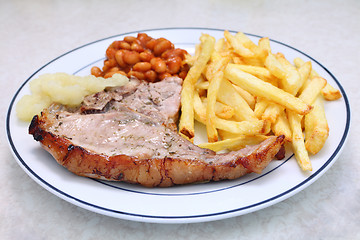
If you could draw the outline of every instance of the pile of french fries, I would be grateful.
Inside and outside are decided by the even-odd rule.
[[[324,108],[323,100],[335,100],[341,98],[341,93],[315,72],[310,61],[306,62],[299,58],[294,59],[294,63],[289,62],[282,53],[272,53],[269,38],[260,38],[257,44],[241,32],[234,34],[224,30],[224,37],[218,40],[207,34],[201,34],[200,42],[195,49],[195,55],[185,58],[186,63],[190,65],[190,69],[184,81],[181,96],[181,115],[179,125],[179,133],[184,137],[193,142],[195,134],[194,125],[195,120],[205,125],[208,139],[208,143],[199,144],[200,147],[211,149],[215,151],[228,150],[236,150],[246,146],[260,143],[271,135],[284,135],[286,140],[291,145],[297,161],[302,170],[307,171],[313,170],[308,154],[315,154],[320,151],[329,135],[329,129]]]

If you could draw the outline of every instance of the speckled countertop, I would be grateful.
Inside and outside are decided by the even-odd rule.
[[[357,144],[356,136],[360,133],[360,95],[358,94],[360,70],[360,33],[358,24],[360,20],[360,1],[355,0],[349,1],[331,0],[323,1],[238,1],[232,0],[186,1],[100,1],[96,0],[56,1],[35,0],[31,1],[12,0],[0,2],[0,30],[1,34],[0,49],[1,54],[0,63],[1,113],[0,168],[0,239],[216,239],[360,239],[360,150]],[[21,169],[13,157],[7,142],[5,127],[6,113],[11,99],[16,91],[27,78],[40,67],[63,53],[92,41],[125,32],[166,27],[200,27],[228,29],[265,36],[281,41],[302,50],[316,59],[334,74],[346,91],[351,104],[352,114],[352,125],[347,143],[337,162],[317,181],[301,192],[277,204],[256,212],[237,217],[212,222],[189,224],[164,224],[142,223],[112,218],[88,211],[64,201],[39,186]]]

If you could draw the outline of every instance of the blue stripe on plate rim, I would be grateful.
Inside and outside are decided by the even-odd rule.
[[[307,185],[312,183],[315,177],[320,176],[324,169],[331,166],[335,158],[340,152],[346,141],[349,132],[351,119],[350,106],[348,98],[343,88],[339,82],[331,72],[316,60],[307,54],[291,46],[276,40],[270,39],[271,42],[275,42],[294,50],[310,59],[317,64],[330,75],[337,85],[343,96],[346,108],[346,124],[344,132],[339,144],[333,153],[320,169],[303,181],[290,189],[282,193],[260,202],[243,207],[214,213],[186,216],[162,216],[146,215],[120,211],[103,207],[98,205],[93,204],[74,197],[66,193],[47,182],[38,175],[27,165],[18,152],[13,142],[10,130],[10,116],[12,112],[16,98],[21,90],[32,77],[51,63],[68,54],[82,48],[95,43],[116,37],[143,32],[170,30],[195,30],[224,31],[225,29],[190,27],[175,27],[173,28],[162,28],[134,31],[120,34],[101,39],[91,42],[69,51],[55,58],[40,68],[29,77],[20,87],[16,92],[9,105],[6,120],[6,131],[9,144],[14,154],[33,179],[36,180],[49,190],[54,191],[63,197],[64,200],[73,201],[77,202],[82,205],[104,213],[109,213],[117,215],[121,215],[130,216],[138,218],[159,219],[190,219],[207,218],[239,212],[260,206],[263,206],[273,201],[280,201],[284,196],[292,194],[296,190],[300,188],[301,190]],[[104,59],[102,58],[85,66],[74,73],[74,74],[95,63]],[[261,36],[253,34],[245,33],[246,35],[261,38]],[[186,194],[171,194],[169,195],[176,196],[188,195]],[[137,193],[152,194],[138,191],[133,191]],[[238,184],[230,187],[236,187],[244,184]],[[131,191],[133,190],[119,188],[122,190]],[[272,170],[272,171],[284,164],[284,163]],[[192,43],[182,43],[185,44],[194,44]],[[229,31],[234,33],[237,31]],[[198,193],[190,193],[193,194],[200,194]]]

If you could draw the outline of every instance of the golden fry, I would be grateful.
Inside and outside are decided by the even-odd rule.
[[[248,73],[253,75],[267,82],[268,82],[272,83],[275,78],[274,77],[270,72],[269,70],[263,67],[253,66],[241,64],[242,65],[238,64],[237,65],[233,65],[235,66],[241,70]]]
[[[194,91],[193,103],[194,109],[195,119],[200,122],[206,125],[206,108],[203,103],[200,97],[198,92],[196,91]]]
[[[287,76],[284,68],[282,65],[273,54],[269,53],[265,60],[265,67],[269,70],[271,74],[280,79],[286,79]]]
[[[225,72],[225,76],[235,84],[241,87],[245,90],[251,93],[256,96],[262,97],[279,104],[302,115],[306,114],[310,111],[312,107],[301,100],[286,92],[281,89],[261,80],[250,74],[244,72],[237,68],[232,65],[234,64],[229,64],[226,68]]]
[[[214,120],[216,115],[215,114],[215,107],[217,96],[221,82],[223,79],[223,75],[224,75],[222,71],[217,71],[214,75],[210,82],[207,95],[206,118],[206,128],[209,142],[214,142],[218,141],[218,134],[215,125]]]
[[[218,94],[218,101],[230,106],[234,109],[235,113],[234,118],[238,121],[247,120],[245,121],[258,120],[250,106],[248,104],[240,95],[235,89],[231,83],[226,79],[224,79],[221,84]]]
[[[228,50],[227,44],[225,39],[223,38],[222,38],[217,41],[216,42],[214,46],[214,48],[215,52],[219,52],[217,53],[223,52]]]
[[[270,131],[270,127],[268,123],[269,122],[263,121],[265,120],[247,121],[243,121],[239,122],[235,121],[220,119],[222,118],[215,117],[215,121],[216,128],[230,132],[243,135],[253,135],[266,134]]]
[[[195,91],[194,94],[194,110],[196,117],[195,119],[201,123],[205,124],[206,126],[206,112],[207,100],[202,101],[197,91]],[[224,119],[231,119],[234,115],[234,109],[231,107],[216,101],[215,106],[215,112],[216,116],[217,116]]]
[[[196,90],[207,90],[209,86],[209,81],[208,81],[203,77],[201,75],[195,85]]]
[[[235,38],[240,41],[243,45],[244,46],[249,49],[253,52],[258,52],[258,48],[259,48],[250,38],[243,33],[242,32],[238,32],[235,34]]]
[[[316,77],[311,80],[311,81],[302,92],[299,97],[299,99],[303,100],[304,102],[308,104],[312,104],[312,103],[317,97],[326,84],[326,80],[320,77]]]
[[[275,123],[276,120],[281,112],[284,108],[281,106],[275,103],[269,103],[267,107],[261,117],[261,119],[269,121],[271,123]]]
[[[324,98],[329,101],[336,100],[342,97],[342,96],[339,90],[335,88],[331,85],[328,82],[325,87],[321,90],[323,91],[321,92]],[[298,67],[299,67],[304,64],[304,61],[300,58],[295,58],[294,60],[294,64]],[[313,69],[312,69],[310,74],[310,78],[319,77],[320,75]]]
[[[319,95],[313,104],[314,108],[310,113],[305,116],[305,146],[308,151],[312,154],[316,154],[321,150],[325,143],[329,135],[329,129],[327,121],[323,104],[323,99]]]
[[[258,98],[258,99],[255,105],[254,112],[257,118],[260,119],[262,118],[262,116],[266,109],[269,103],[269,101],[263,98]]]
[[[302,85],[303,84],[301,80],[300,76],[295,66],[292,65],[285,57],[282,53],[278,53],[277,52],[276,57],[278,61],[282,66],[286,74],[286,77],[281,79],[282,85],[283,90],[292,94],[295,95]]]
[[[216,116],[217,116],[223,119],[230,119],[234,116],[235,112],[233,108],[227,105],[220,102],[216,101],[215,106],[215,112]],[[208,99],[204,98],[202,100],[205,107],[206,109],[207,104],[207,100]]]
[[[259,38],[258,44],[259,48],[267,55],[270,53],[271,53],[270,41],[268,37],[264,37],[260,39]]]
[[[329,101],[336,100],[342,97],[342,96],[339,90],[335,89],[333,86],[328,83],[327,83],[325,87],[322,90],[322,94],[325,99]]]
[[[226,150],[235,151],[243,148],[249,145],[255,145],[260,143],[268,138],[267,136],[261,135],[258,135],[254,136],[241,136],[234,138],[226,139],[221,141],[210,143],[203,143],[198,145],[199,147],[204,148],[210,149],[214,151],[219,151]]]
[[[208,81],[210,81],[216,76],[214,75],[220,71],[223,71],[228,63],[230,62],[231,58],[229,57],[221,57],[214,61],[211,61],[208,65],[206,69],[205,75]]]
[[[304,138],[301,125],[301,115],[298,114],[292,111],[287,111],[287,115],[292,132],[292,144],[295,157],[300,167],[303,171],[310,171],[312,170],[312,166],[309,157],[308,153],[305,147]]]
[[[201,49],[198,57],[194,64],[190,69],[183,83],[183,88],[181,94],[181,110],[182,112],[179,123],[179,132],[186,136],[191,140],[193,139],[194,135],[194,112],[193,101],[195,84],[198,79],[205,68],[208,61],[214,49],[215,42],[215,38],[212,37],[206,34],[202,34],[200,38],[201,44]]]
[[[228,31],[224,31],[224,35],[226,39],[230,44],[236,53],[243,57],[253,57],[254,55],[254,53],[243,45],[237,38]]]
[[[312,67],[312,65],[310,61],[306,62],[299,67],[298,70],[300,77],[301,84],[298,85],[302,85],[297,92],[297,93],[301,93],[303,90],[311,80],[309,79]]]
[[[248,92],[243,89],[240,87],[236,85],[233,85],[233,86],[237,93],[239,93],[240,96],[247,102],[251,109],[254,109],[255,105],[255,97]]]
[[[271,128],[273,132],[276,136],[284,135],[286,140],[289,142],[293,141],[292,140],[292,134],[288,119],[287,118],[287,117],[284,110],[280,112],[280,113],[274,124],[272,124]]]

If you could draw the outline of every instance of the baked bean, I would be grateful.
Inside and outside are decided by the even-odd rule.
[[[120,67],[122,67],[122,68],[126,66],[126,62],[125,64],[123,57],[124,55],[124,51],[122,50],[118,50],[115,54],[115,58]]]
[[[146,74],[144,74],[146,79],[151,82],[155,82],[157,78],[157,73],[153,70],[149,70],[144,73]]]
[[[138,33],[137,38],[141,43],[141,46],[145,47],[147,42],[151,40],[153,38],[149,37],[146,33]]]
[[[149,40],[146,44],[146,48],[151,49],[149,50],[153,50],[157,42],[157,40],[156,39],[153,39]]]
[[[180,57],[176,56],[171,58],[166,61],[168,69],[170,74],[177,74],[175,73],[179,72],[180,68],[181,68],[182,60]]]
[[[107,72],[104,76],[104,78],[109,78],[113,76],[114,73],[115,75],[115,72],[112,72],[111,71]]]
[[[113,48],[109,48],[106,50],[106,54],[107,58],[112,59],[110,58],[114,58],[114,56],[116,52],[117,51]]]
[[[166,72],[159,74],[159,79],[162,80],[168,77],[171,77],[172,75],[170,73]]]
[[[123,58],[124,62],[130,65],[134,65],[136,63],[140,61],[140,57],[138,52],[134,51],[124,51],[124,55]]]
[[[119,49],[123,49],[130,50],[131,49],[131,45],[129,43],[124,41],[120,41],[120,43],[118,45]]]
[[[119,49],[119,46],[120,42],[123,42],[121,41],[115,41],[108,47],[110,48]]]
[[[146,51],[144,51],[139,54],[141,61],[147,62],[151,62],[149,61],[154,57],[150,52],[145,50]]]
[[[172,47],[172,43],[169,41],[165,39],[166,40],[159,41],[154,47],[153,51],[155,56],[159,56],[164,52],[167,50],[171,49]]]
[[[119,70],[119,71],[114,72],[117,73],[121,74],[125,76],[127,76],[127,74],[123,71]]]
[[[133,70],[141,72],[145,72],[151,69],[152,65],[148,62],[140,62],[136,63],[133,67]]]
[[[136,40],[136,37],[130,36],[126,36],[125,38],[124,36],[124,41],[127,41],[125,42],[131,43]]]
[[[153,70],[157,72],[158,73],[162,73],[166,71],[167,69],[167,67],[165,61],[160,58],[156,57],[158,58],[152,58],[150,62]]]
[[[184,71],[184,70],[180,72],[179,75],[180,78],[185,79],[186,76],[188,71]]]
[[[182,59],[186,58],[185,57],[186,51],[182,49],[176,48],[178,49],[170,49],[166,51],[163,54],[162,52],[161,58],[169,59],[170,58],[178,56],[179,57]]]
[[[119,67],[114,67],[110,69],[109,68],[108,72],[115,72],[120,71]]]
[[[108,48],[105,53],[107,58],[104,62],[103,68],[93,67],[91,70],[91,74],[95,76],[103,76],[109,77],[116,73],[120,73],[130,77],[132,76],[142,80],[143,79],[152,82],[158,81],[170,76],[178,76],[184,79],[186,76],[189,69],[188,65],[182,63],[187,53],[184,49],[175,49],[173,44],[168,40],[164,38],[155,39],[144,33],[139,33],[137,37],[131,36],[126,36],[122,41],[114,41]]]
[[[104,76],[104,78],[108,78],[113,76],[115,74],[121,74],[125,76],[127,76],[125,72],[119,70],[117,71],[111,71],[107,72]]]
[[[143,47],[139,44],[134,42],[131,44],[131,50],[135,51],[140,52],[144,51]]]
[[[128,76],[131,76],[135,77],[140,80],[144,80],[145,78],[145,77],[144,73],[136,71],[131,70],[131,71],[128,72]]]
[[[115,64],[117,64],[115,59],[109,59],[104,61],[103,72],[105,72],[109,70],[111,68],[115,66],[117,65]]]
[[[96,77],[101,77],[102,76],[102,72],[100,68],[95,66],[91,68],[91,74],[95,76]]]

